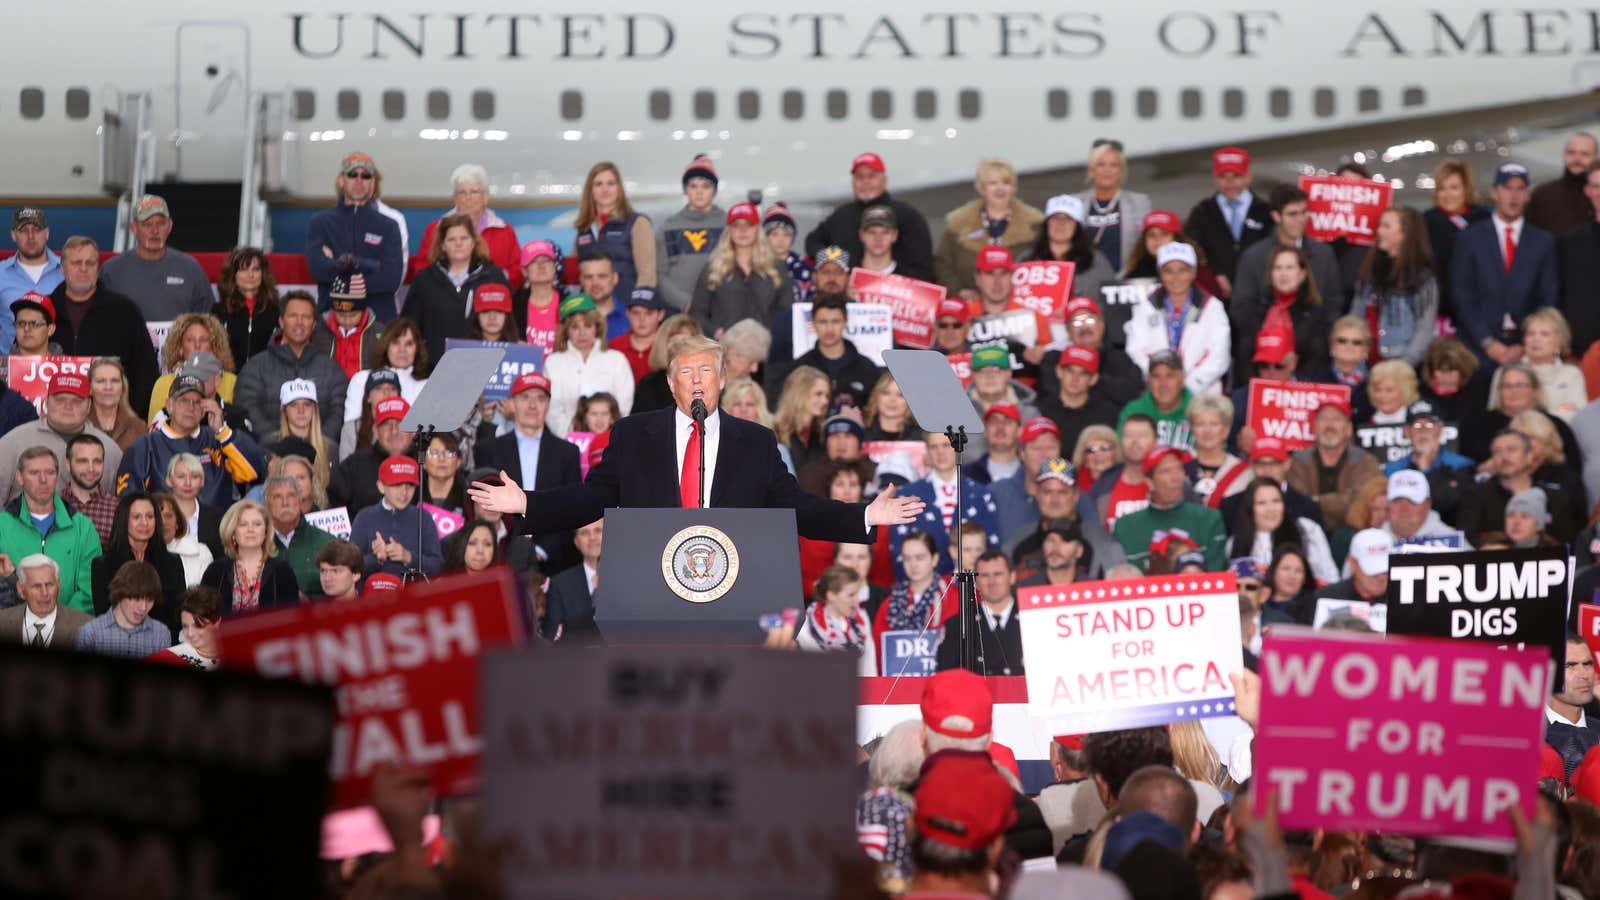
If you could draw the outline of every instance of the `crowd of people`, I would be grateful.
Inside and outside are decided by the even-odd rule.
[[[54,247],[47,214],[28,206],[11,215],[15,254],[0,263],[0,339],[11,356],[87,356],[87,370],[55,373],[39,406],[0,388],[0,639],[215,668],[218,630],[236,613],[398,589],[407,578],[507,566],[528,586],[528,638],[557,645],[597,642],[603,524],[528,536],[471,498],[469,483],[503,472],[529,492],[580,483],[622,417],[671,405],[666,365],[678,341],[715,338],[724,364],[721,409],[769,429],[801,491],[853,503],[895,487],[927,504],[916,523],[879,528],[870,544],[801,540],[802,583],[786,587],[794,613],[767,638],[771,646],[858,655],[862,675],[890,675],[877,643],[891,630],[944,635],[936,668],[955,669],[955,563],[976,571],[986,675],[1025,673],[1015,588],[1188,571],[1235,573],[1247,660],[1274,624],[1311,624],[1320,598],[1384,603],[1390,555],[1426,545],[1481,549],[1569,545],[1578,562],[1575,597],[1600,585],[1594,503],[1600,499],[1600,281],[1600,162],[1592,135],[1567,140],[1561,177],[1537,187],[1516,161],[1482,174],[1451,158],[1438,164],[1431,208],[1382,210],[1371,246],[1308,235],[1308,196],[1293,184],[1256,185],[1249,152],[1230,146],[1212,154],[1215,188],[1181,218],[1132,188],[1122,144],[1099,140],[1090,151],[1086,189],[1028,202],[1004,159],[978,163],[974,198],[935,223],[890,193],[888,163],[872,151],[848,161],[851,197],[806,233],[785,205],[718,204],[718,162],[698,155],[682,171],[683,209],[657,223],[635,209],[616,166],[598,162],[583,182],[572,241],[521,241],[491,207],[487,172],[465,164],[450,175],[454,202],[409,256],[404,219],[383,203],[378,162],[358,151],[340,162],[335,205],[312,218],[304,254],[317,291],[281,290],[261,248],[234,249],[213,290],[195,259],[167,243],[176,211],[157,195],[142,197],[132,213],[133,248],[106,261],[93,239],[68,235]],[[1060,785],[1024,798],[985,728],[928,718],[942,690],[965,722],[988,723],[987,687],[947,671],[927,683],[921,725],[876,741],[861,815],[910,818],[911,832],[870,848],[886,887],[988,894],[1013,854],[1056,856],[1116,874],[1131,897],[1313,895],[1382,872],[1449,880],[1465,858],[1367,835],[1281,835],[1243,814],[1248,757],[1163,728],[1058,739],[1051,749]],[[893,377],[849,338],[857,270],[939,284],[932,345],[962,371],[984,428],[960,459],[945,433],[920,429]],[[417,446],[400,425],[452,339],[535,344],[545,360],[456,428]],[[1550,703],[1562,765],[1549,795],[1564,849],[1546,873],[1585,897],[1600,891],[1600,817],[1574,776],[1600,738],[1593,696]],[[1253,430],[1246,415],[1250,379],[1347,385],[1350,398],[1314,409],[1309,447]],[[1033,259],[1074,263],[1071,297],[1053,316],[1035,311],[1034,340],[982,339],[984,323],[1022,308],[1012,274]],[[1102,286],[1147,285],[1122,328],[1110,327]],[[1158,893],[1159,874],[1181,871],[1193,893]],[[147,322],[173,322],[161,346],[151,346]],[[1337,175],[1365,180],[1365,168],[1348,162]],[[1507,859],[1470,859],[1505,875]]]

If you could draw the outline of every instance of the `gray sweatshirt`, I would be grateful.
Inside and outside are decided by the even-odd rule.
[[[689,307],[697,281],[725,227],[726,213],[720,206],[714,205],[705,212],[694,212],[686,206],[665,220],[657,229],[658,296],[676,311],[682,311]]]

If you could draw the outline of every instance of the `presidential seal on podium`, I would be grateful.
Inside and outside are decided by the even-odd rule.
[[[661,560],[662,574],[668,588],[679,597],[691,603],[708,603],[720,599],[734,586],[740,571],[739,553],[733,541],[720,529],[702,524],[681,529],[666,541]]]

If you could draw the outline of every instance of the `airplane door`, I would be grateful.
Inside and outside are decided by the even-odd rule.
[[[175,59],[175,136],[174,165],[177,181],[232,182],[241,180],[250,90],[250,37],[247,25],[229,22],[188,22],[178,26]]]

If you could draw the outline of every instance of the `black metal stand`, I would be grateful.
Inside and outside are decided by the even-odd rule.
[[[699,478],[697,483],[698,497],[698,508],[702,509],[706,508],[705,495],[705,444],[706,440],[705,423],[708,416],[708,410],[703,401],[697,399],[692,402],[691,412],[697,437]]]
[[[988,675],[982,640],[982,624],[978,606],[975,571],[965,568],[960,541],[960,530],[962,523],[964,504],[962,485],[964,478],[962,455],[968,440],[965,427],[947,426],[946,434],[956,455],[956,505],[955,516],[949,533],[955,549],[955,569],[954,578],[959,592],[960,642],[960,666],[981,675]]]
[[[416,581],[427,582],[429,577],[419,568],[424,522],[426,515],[420,508],[422,501],[423,487],[427,482],[425,459],[427,449],[437,430],[431,425],[418,429],[413,438],[412,453],[418,465],[419,483],[415,492],[412,504],[418,511],[418,522],[416,540],[416,549],[402,574],[402,584],[408,585]]]

